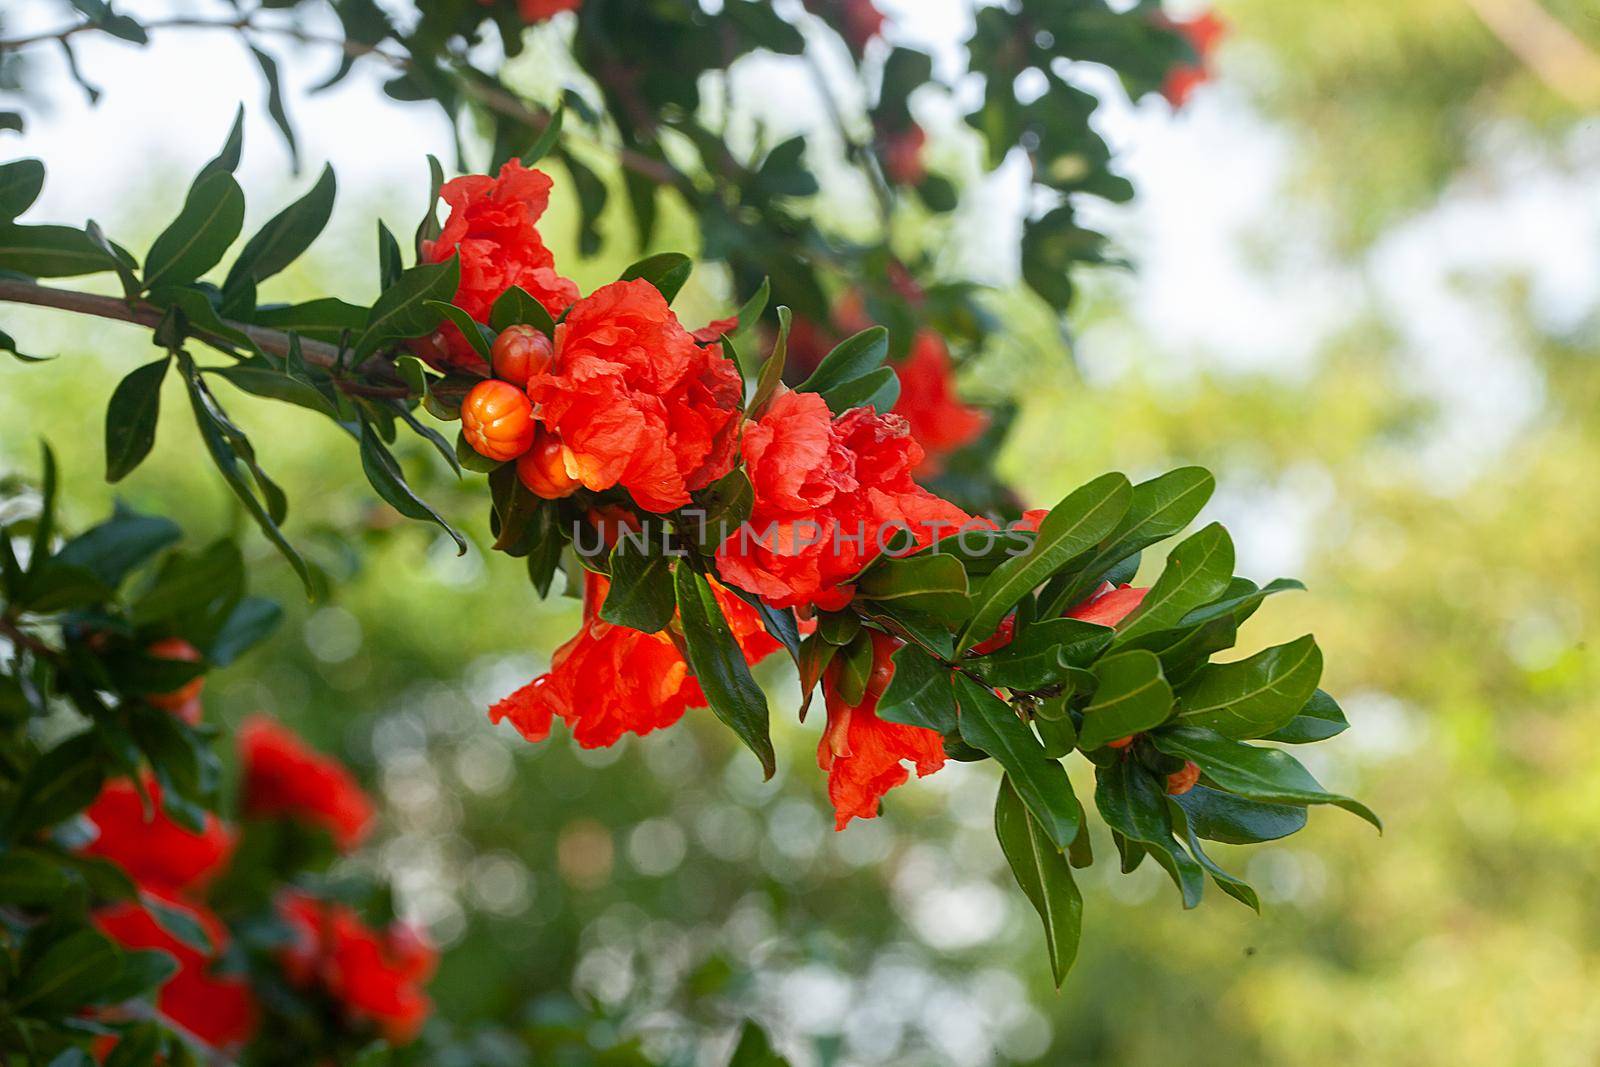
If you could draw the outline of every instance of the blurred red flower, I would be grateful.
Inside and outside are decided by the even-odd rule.
[[[121,867],[139,886],[168,893],[199,887],[211,879],[227,861],[236,842],[234,834],[213,815],[207,813],[202,832],[196,833],[176,823],[160,808],[161,790],[157,782],[147,776],[143,783],[152,808],[148,813],[137,789],[127,779],[108,782],[84,813],[99,833],[83,850],[85,854],[102,857]]]
[[[518,0],[519,14],[525,22],[534,23],[546,20],[555,15],[565,11],[576,10],[581,6],[582,0]]]
[[[759,420],[747,425],[741,447],[754,490],[754,504],[748,524],[727,537],[717,551],[717,570],[727,581],[780,607],[811,605],[827,610],[841,609],[854,595],[846,581],[880,553],[896,528],[907,529],[919,545],[953,533],[972,519],[965,512],[914,484],[912,472],[925,458],[903,417],[859,407],[834,418],[820,395],[788,392],[778,396]]]
[[[247,815],[272,818],[285,817],[327,829],[342,852],[355,848],[370,832],[375,807],[345,766],[309,748],[299,737],[266,715],[257,715],[245,722],[238,735],[244,774],[242,808]]]
[[[205,932],[213,950],[208,954],[177,939],[158,923],[143,903],[123,902],[94,912],[93,921],[100,930],[123,947],[135,950],[156,949],[174,958],[179,969],[161,986],[155,1003],[161,1015],[214,1049],[227,1050],[244,1043],[254,1034],[258,1020],[257,1003],[245,978],[215,973],[214,964],[228,944],[228,931],[212,912],[200,905],[162,896],[164,906],[187,913]]]
[[[1183,106],[1195,88],[1207,81],[1211,75],[1210,56],[1227,31],[1227,23],[1214,12],[1208,11],[1201,15],[1188,20],[1175,20],[1162,16],[1158,17],[1158,24],[1177,31],[1187,42],[1197,55],[1199,62],[1175,64],[1167,73],[1161,92],[1175,108]]]
[[[805,7],[812,13],[835,22],[839,31],[855,52],[862,52],[870,40],[881,33],[886,18],[875,6],[872,0],[805,0]]]
[[[206,681],[202,675],[192,679],[176,690],[166,693],[146,695],[146,701],[154,706],[171,712],[187,724],[193,726],[198,725],[203,715],[203,706],[199,697]],[[154,642],[147,649],[147,653],[154,658],[185,662],[200,662],[204,657],[194,645],[180,637],[167,637]]]
[[[690,503],[689,491],[704,487],[731,469],[735,456],[743,382],[737,367],[722,354],[721,345],[698,345],[652,284],[641,279],[611,283],[575,304],[555,331],[555,359],[547,372],[530,378],[528,392],[544,425],[560,437],[571,472],[591,491],[622,485],[645,510],[666,512]]]
[[[944,457],[977,439],[988,425],[988,414],[962,402],[956,391],[953,369],[944,340],[930,330],[918,332],[906,360],[894,365],[902,389],[893,410],[907,419],[912,435],[925,451],[925,457],[914,473],[920,477],[930,477],[942,470]]]
[[[882,161],[885,175],[893,184],[915,186],[921,183],[926,173],[922,157],[927,138],[925,131],[918,125],[913,123],[905,128],[883,135]]]
[[[836,830],[842,830],[852,818],[875,818],[884,795],[910,778],[904,762],[912,762],[921,778],[942,768],[946,759],[940,735],[930,729],[883,721],[875,714],[878,703],[895,672],[891,657],[903,642],[874,630],[872,634],[873,665],[861,704],[853,707],[846,703],[838,688],[839,660],[837,656],[824,673],[823,689],[828,721],[818,748],[819,767],[828,773],[828,794],[836,814]]]
[[[577,634],[553,654],[551,670],[490,707],[491,722],[509,719],[527,741],[539,742],[548,737],[554,716],[559,715],[571,730],[575,741],[583,748],[610,747],[625,733],[643,734],[675,724],[688,708],[706,706],[707,700],[677,646],[666,632],[649,634],[603,621],[598,613],[610,586],[605,577],[589,572],[585,576],[584,623]],[[765,631],[755,608],[713,581],[714,594],[747,661],[753,664],[782,646]]]
[[[370,928],[348,905],[324,901],[292,889],[279,895],[278,914],[291,931],[291,941],[279,954],[279,961],[292,985],[320,988],[339,1004],[346,1019],[353,1025],[374,1025],[391,1044],[404,1044],[416,1038],[433,1007],[422,988],[437,966],[437,952],[416,927],[397,922],[381,932]]]
[[[575,283],[559,275],[535,225],[548,206],[551,178],[512,159],[503,165],[497,177],[467,175],[444,183],[439,194],[450,207],[450,214],[438,238],[422,242],[421,257],[426,262],[443,262],[459,250],[461,277],[453,302],[479,322],[487,323],[493,302],[511,286],[520,286],[541,303],[552,316],[558,316],[580,296]],[[437,351],[427,352],[438,361],[463,369],[487,371],[486,365],[455,326],[446,323],[436,335],[445,348],[442,360]]]

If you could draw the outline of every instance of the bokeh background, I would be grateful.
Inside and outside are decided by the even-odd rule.
[[[1250,626],[1255,648],[1314,628],[1353,730],[1302,755],[1329,787],[1361,796],[1386,818],[1385,838],[1336,810],[1317,811],[1307,833],[1223,859],[1244,867],[1266,904],[1260,918],[1220,896],[1188,914],[1153,864],[1125,878],[1104,862],[1087,874],[1084,948],[1063,993],[1051,991],[1036,919],[1012,883],[990,831],[994,770],[959,764],[891,796],[884,818],[834,834],[813,752],[818,724],[774,723],[783,765],[771,784],[708,715],[602,752],[580,752],[561,735],[534,747],[487,723],[485,705],[540,671],[578,617],[574,600],[537,601],[515,561],[453,546],[377,504],[331,426],[285,405],[234,403],[270,472],[294,490],[289,533],[341,579],[332,602],[308,606],[284,563],[255,538],[253,583],[288,606],[290,621],[268,646],[212,680],[209,714],[228,724],[264,708],[349,760],[385,805],[379,843],[356,860],[393,878],[403,912],[426,923],[447,953],[432,991],[464,1062],[494,1062],[498,1034],[536,1020],[581,1019],[596,1044],[636,1037],[651,1055],[685,1064],[720,1064],[737,1019],[756,1015],[799,1064],[1211,1064],[1578,1065],[1600,1060],[1600,649],[1600,11],[1588,0],[1223,0],[1229,30],[1213,79],[1177,114],[1154,98],[1132,106],[1093,68],[1080,81],[1117,99],[1104,124],[1140,194],[1130,207],[1092,209],[1134,268],[1088,276],[1068,334],[1015,286],[1015,224],[1025,179],[1008,169],[969,191],[938,255],[990,280],[1007,332],[969,371],[971,395],[1015,395],[1021,414],[1000,465],[1028,501],[1045,505],[1106,468],[1140,477],[1186,462],[1218,470],[1220,489],[1206,516],[1231,526],[1248,577],[1303,576],[1311,592],[1269,601]],[[313,101],[303,93],[334,61],[311,47],[284,57],[309,173],[293,179],[236,41],[170,34],[146,51],[86,38],[79,60],[107,97],[89,108],[51,52],[32,69],[54,109],[0,152],[45,158],[51,175],[32,220],[97,221],[117,239],[142,248],[246,102],[245,183],[254,227],[330,160],[341,180],[336,218],[311,255],[269,286],[274,296],[371,299],[374,219],[407,229],[426,196],[425,151],[450,158],[449,133],[430,110],[389,102],[359,76]],[[51,365],[0,364],[0,471],[33,471],[41,434],[62,456],[69,516],[86,525],[113,497],[101,480],[101,413],[119,375],[148,358],[141,330],[4,306],[0,323],[28,351],[60,354]],[[117,492],[135,506],[175,515],[198,541],[246,525],[174,412],[149,462]],[[736,67],[731,98],[778,129],[822,122],[808,73],[758,56]],[[883,0],[893,39],[928,49],[953,70],[971,17],[967,0]],[[634,258],[625,223],[598,259],[577,260],[574,212],[560,176],[545,238],[586,290]],[[481,538],[488,497],[476,476],[460,484],[414,449],[413,483]],[[977,174],[975,144],[937,99],[920,112],[938,167]],[[536,32],[518,74],[533,88],[560,77],[560,24]],[[732,304],[719,277],[702,272],[679,305],[693,326]],[[865,211],[861,191],[818,161],[839,220]],[[60,18],[31,4],[5,5],[14,31]],[[780,707],[793,707],[793,686],[775,659],[764,676]],[[696,237],[679,218],[655,243],[693,253]],[[185,7],[151,0],[141,14]]]

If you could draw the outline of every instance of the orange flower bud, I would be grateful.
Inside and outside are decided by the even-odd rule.
[[[548,370],[553,358],[553,344],[549,337],[535,327],[527,325],[512,325],[498,335],[490,348],[495,376],[524,389],[529,379]]]
[[[558,499],[572,495],[582,483],[568,471],[563,447],[558,437],[541,428],[536,433],[532,444],[517,462],[517,472],[524,485],[537,496],[544,499]]]
[[[486,380],[475,385],[467,395],[461,409],[462,432],[469,445],[487,458],[501,461],[514,459],[526,452],[533,442],[536,426],[530,401],[523,391],[510,383],[496,380]]]
[[[147,702],[156,707],[179,714],[192,724],[199,720],[197,699],[205,683],[204,676],[199,676],[191,680],[178,689],[168,693],[146,695]],[[190,642],[178,637],[168,637],[155,642],[146,649],[147,653],[154,658],[184,662],[200,662],[202,654]]]
[[[1180,770],[1167,776],[1167,794],[1175,796],[1179,796],[1187,793],[1195,786],[1201,774],[1201,769],[1192,761],[1186,761],[1184,767]]]
[[[1108,742],[1108,747],[1115,749],[1123,749],[1129,746],[1135,739],[1138,735],[1131,735]]]

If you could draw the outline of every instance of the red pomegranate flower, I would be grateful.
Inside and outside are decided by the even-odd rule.
[[[123,869],[140,887],[170,893],[202,886],[213,877],[227,861],[235,844],[235,835],[213,815],[207,814],[202,832],[196,833],[174,822],[160,807],[162,791],[153,778],[146,777],[143,784],[151,806],[148,816],[138,790],[126,779],[108,783],[84,813],[99,833],[83,850],[86,854],[105,858]]]
[[[814,14],[836,21],[838,30],[856,53],[861,53],[872,38],[881,34],[885,17],[875,6],[872,0],[805,0],[805,7]]]
[[[905,360],[894,366],[902,389],[893,410],[908,421],[912,435],[925,451],[925,457],[914,473],[920,477],[931,477],[942,469],[944,457],[977,439],[988,425],[988,414],[962,402],[955,389],[954,374],[947,348],[938,334],[925,330],[918,333]]]
[[[156,949],[174,958],[179,968],[161,987],[155,1002],[160,1015],[216,1050],[229,1050],[249,1040],[258,1025],[258,1010],[254,995],[244,978],[217,974],[213,966],[229,941],[226,928],[211,911],[197,904],[163,896],[164,906],[186,912],[206,933],[214,951],[209,955],[177,939],[156,921],[144,905],[131,902],[120,903],[94,912],[93,922],[107,936],[126,948],[136,950]]]
[[[922,155],[927,139],[925,131],[918,125],[913,123],[902,129],[883,136],[882,160],[885,176],[896,185],[916,186],[921,183],[926,173]]]
[[[369,834],[375,807],[345,766],[310,749],[300,738],[268,716],[257,715],[248,720],[238,733],[244,772],[242,808],[250,816],[298,820],[330,831],[340,851],[352,850]]]
[[[823,686],[828,722],[818,748],[819,767],[828,773],[828,794],[836,814],[836,830],[843,830],[852,818],[875,818],[884,795],[910,778],[904,762],[912,762],[921,778],[942,768],[946,759],[940,736],[932,730],[884,721],[876,715],[877,706],[895,671],[890,657],[903,643],[885,634],[872,632],[873,666],[862,702],[854,708],[846,704],[838,688],[839,660],[835,659],[824,673]]]
[[[582,0],[518,0],[518,11],[523,20],[530,24],[544,21],[561,12],[576,10],[581,6]]]
[[[1176,31],[1183,37],[1198,56],[1198,63],[1178,63],[1169,70],[1163,83],[1162,92],[1174,108],[1182,107],[1195,89],[1211,77],[1210,57],[1227,31],[1227,24],[1214,12],[1208,11],[1201,15],[1188,20],[1173,20],[1161,15],[1157,19],[1158,24]]]
[[[326,902],[297,891],[286,891],[278,900],[279,916],[291,930],[292,940],[279,954],[279,961],[292,985],[319,988],[338,1003],[347,1021],[356,1026],[374,1025],[392,1045],[405,1044],[416,1038],[433,1007],[422,988],[437,966],[437,952],[417,928],[399,922],[382,931],[372,930],[348,905]]]
[[[1065,613],[1065,617],[1112,627],[1117,626],[1142,603],[1149,588],[1123,585],[1114,588],[1108,583],[1104,583],[1090,598],[1076,605]]]
[[[576,742],[583,748],[608,747],[626,733],[643,734],[675,724],[688,708],[707,706],[706,698],[677,647],[666,633],[649,634],[605,622],[598,613],[610,586],[606,578],[590,572],[585,575],[585,618],[580,631],[554,654],[550,671],[493,705],[489,712],[492,723],[508,718],[526,740],[537,742],[546,739],[557,714],[567,723]],[[766,631],[753,607],[713,581],[713,592],[747,661],[753,664],[781,647]]]
[[[903,417],[856,408],[834,419],[820,396],[808,393],[785,393],[777,398],[759,420],[747,425],[741,449],[755,492],[750,522],[726,538],[717,552],[717,567],[723,579],[780,607],[811,604],[828,611],[844,607],[854,594],[847,580],[879,554],[898,528],[908,529],[919,545],[953,533],[972,520],[965,512],[914,484],[911,472],[925,457]]]
[[[621,484],[646,511],[666,512],[690,503],[690,491],[704,487],[733,467],[743,384],[736,365],[724,356],[720,345],[701,346],[681,324],[660,293],[646,280],[631,280],[608,284],[574,305],[555,333],[555,359],[547,372],[530,378],[528,392],[544,425],[559,436],[574,474],[588,489],[599,491]]]
[[[494,301],[513,285],[522,287],[556,317],[579,297],[576,285],[556,272],[553,257],[534,226],[548,205],[551,181],[543,172],[526,168],[514,158],[503,165],[498,176],[468,175],[445,182],[439,194],[452,209],[438,239],[424,242],[420,253],[425,262],[443,262],[459,250],[461,279],[453,302],[478,321],[486,324]],[[446,350],[441,362],[464,369],[486,371],[486,365],[454,325],[445,324],[437,335]]]

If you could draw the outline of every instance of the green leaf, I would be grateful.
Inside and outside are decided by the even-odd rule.
[[[156,239],[145,258],[144,281],[147,288],[195,280],[216,264],[238,236],[242,228],[245,206],[244,195],[233,175],[225,172],[215,172],[199,178],[190,189],[180,214]]]
[[[1241,661],[1208,665],[1200,669],[1179,693],[1178,723],[1209,728],[1227,737],[1241,740],[1264,736],[1287,725],[1314,694],[1322,671],[1322,654],[1311,634],[1291,642],[1270,648]]]
[[[870,407],[882,413],[891,411],[898,399],[900,390],[898,375],[892,367],[882,367],[859,378],[854,379],[821,393],[831,411],[843,412],[858,407]]]
[[[838,667],[835,680],[840,699],[846,706],[857,707],[864,701],[875,659],[874,644],[871,632],[860,630],[850,642],[840,648],[836,658]]]
[[[1067,860],[1029,811],[1008,777],[1002,777],[995,810],[996,835],[1017,882],[1039,915],[1044,925],[1047,949],[1056,986],[1060,988],[1076,957],[1082,926],[1082,899]]]
[[[1211,859],[1204,850],[1193,825],[1184,819],[1184,831],[1190,852],[1211,877],[1213,883],[1230,896],[1244,904],[1259,914],[1260,904],[1258,896],[1250,885],[1222,868]]]
[[[19,834],[53,825],[84,809],[98,794],[105,776],[100,742],[92,733],[85,732],[70,737],[43,754],[29,769],[22,783],[18,800],[12,812],[11,830]]]
[[[478,356],[487,363],[492,361],[492,339],[484,326],[475,320],[463,309],[446,301],[436,300],[428,300],[425,306],[451,322],[456,327]]]
[[[228,420],[201,380],[198,370],[187,358],[179,355],[184,364],[186,385],[197,424],[208,453],[230,488],[263,533],[293,567],[309,595],[313,595],[316,589],[309,569],[304,560],[283,535],[274,512],[281,511],[281,491],[276,498],[264,487],[272,485],[254,464],[253,452],[244,453],[243,462],[253,470],[264,498],[258,497],[240,469],[241,456],[237,449],[241,443],[248,448],[249,443]]]
[[[1153,728],[1167,719],[1173,709],[1173,694],[1163,675],[1159,659],[1149,651],[1136,650],[1105,657],[1092,669],[1099,683],[1092,701],[1084,710],[1078,745],[1087,751],[1101,747],[1111,741]]]
[[[1119,624],[1115,643],[1123,643],[1141,635],[1173,627],[1192,610],[1215,599],[1228,588],[1234,565],[1234,548],[1229,535],[1219,523],[1212,523],[1178,544],[1169,555],[1163,572],[1135,610]]]
[[[761,1027],[752,1021],[746,1021],[743,1025],[739,1038],[727,1067],[789,1067],[789,1062],[773,1050],[769,1039]]]
[[[14,1002],[19,1009],[26,1008],[30,1014],[44,1014],[55,1011],[70,1011],[91,1002],[94,996],[117,979],[121,966],[120,953],[110,940],[93,929],[81,928],[54,941],[24,970],[17,987],[20,994]]]
[[[0,166],[0,222],[8,223],[27,210],[36,200],[42,190],[45,174],[45,166],[40,160],[29,158],[10,162]]]
[[[202,651],[214,666],[221,667],[230,664],[241,654],[270,636],[281,622],[283,613],[281,607],[272,601],[257,597],[247,597],[240,601],[228,615],[217,633]]]
[[[1304,591],[1305,585],[1298,580],[1281,578],[1274,580],[1259,589],[1246,579],[1236,578],[1232,584],[1238,589],[1230,588],[1221,599],[1197,608],[1186,615],[1178,623],[1179,627],[1195,626],[1216,619],[1226,617],[1241,625],[1267,597],[1284,591]]]
[[[379,496],[406,517],[434,523],[451,536],[458,548],[458,556],[467,553],[467,541],[441,515],[428,505],[410,488],[396,459],[378,436],[371,423],[363,419],[361,426],[360,453],[363,471]]]
[[[754,419],[760,416],[777,393],[782,381],[787,355],[787,341],[792,322],[792,316],[789,307],[780,306],[777,310],[779,325],[772,351],[762,367],[747,409],[747,417]]]
[[[48,362],[57,357],[54,356],[36,356],[24,353],[19,350],[15,341],[10,334],[0,330],[0,351],[5,351],[21,363],[37,363]]]
[[[769,733],[769,714],[765,696],[754,680],[706,579],[685,564],[675,568],[676,598],[683,628],[688,661],[715,715],[731,728],[761,761],[767,780],[775,773],[775,755]]]
[[[170,904],[154,894],[142,894],[141,903],[160,927],[184,944],[207,956],[213,955],[215,949],[204,927],[194,914],[184,907]]]
[[[856,584],[858,597],[887,605],[887,611],[904,608],[945,618],[964,619],[968,609],[966,573],[959,560],[949,555],[919,555],[897,558],[882,556],[862,574]]]
[[[689,257],[680,253],[669,252],[649,256],[630,265],[620,274],[620,280],[630,280],[641,279],[647,281],[659,291],[670,305],[690,276],[693,265]]]
[[[608,622],[648,633],[656,633],[666,628],[675,613],[675,589],[671,571],[673,559],[664,552],[653,527],[646,527],[638,540],[625,531],[618,539],[610,555],[611,586],[600,609],[600,617]]]
[[[273,57],[251,44],[250,50],[260,69],[268,90],[267,107],[268,112],[283,138],[290,156],[291,170],[295,173],[299,172],[299,149],[293,128],[287,112],[281,87],[277,63]]]
[[[542,159],[556,146],[559,141],[564,123],[565,104],[556,107],[545,126],[531,146],[521,154],[521,161],[525,167],[532,167]]]
[[[215,173],[223,172],[231,174],[235,171],[242,157],[242,146],[244,109],[242,104],[236,108],[236,113],[223,147],[217,156],[210,160],[201,170],[197,176],[197,181]]]
[[[294,305],[278,305],[258,308],[250,320],[255,324],[288,333],[296,333],[306,338],[338,343],[342,335],[348,333],[353,336],[364,328],[368,312],[365,308],[335,298],[329,297]]]
[[[131,571],[163,549],[177,542],[181,536],[181,529],[171,520],[161,517],[143,515],[119,508],[113,517],[89,529],[64,545],[51,562],[51,566],[79,568],[92,574],[109,590],[114,590]]]
[[[386,342],[423,335],[438,326],[440,315],[430,302],[452,300],[458,287],[460,268],[458,256],[441,263],[420,265],[405,271],[395,283],[384,291],[370,311],[365,329],[355,346],[353,355],[356,360],[362,360]]]
[[[96,994],[96,1001],[106,1004],[115,1004],[151,994],[165,984],[178,971],[178,963],[170,953],[158,950],[126,950],[122,951],[122,966],[115,980]],[[94,1061],[85,1056],[80,1067],[93,1067]],[[106,1059],[104,1067],[112,1067],[111,1059]],[[59,1061],[52,1061],[51,1067],[57,1067]],[[74,1067],[79,1067],[77,1061],[72,1061]]]
[[[1168,798],[1180,808],[1193,831],[1202,838],[1232,844],[1251,844],[1280,839],[1297,832],[1307,824],[1307,810],[1304,806],[1255,801],[1196,784],[1187,794]]]
[[[59,225],[23,225],[10,223],[0,225],[0,268],[36,278],[76,276],[116,270],[118,262],[85,230]]]
[[[282,271],[307,250],[324,229],[330,217],[336,194],[336,180],[331,166],[325,166],[312,189],[272,218],[246,242],[228,273],[223,288],[228,293],[247,283],[258,283]]]
[[[115,483],[137,468],[153,447],[159,415],[161,385],[166,375],[171,358],[164,357],[133,370],[116,387],[108,404],[105,428],[106,480]]]
[[[883,326],[873,326],[845,340],[829,352],[816,369],[795,391],[826,394],[839,387],[863,377],[879,369],[888,355],[888,332]]]
[[[1021,690],[1035,690],[1062,683],[1076,670],[1087,667],[1109,644],[1114,633],[1110,628],[1078,620],[1061,618],[1034,622],[1026,626],[1011,642],[991,653],[965,661],[964,666],[993,686]]]
[[[510,286],[493,303],[490,314],[490,327],[496,331],[503,331],[513,325],[525,324],[534,326],[547,336],[552,336],[554,332],[554,322],[545,306],[519,286]]]
[[[1133,486],[1131,502],[1120,523],[1089,558],[1074,570],[1072,579],[1044,604],[1041,614],[1047,617],[1059,615],[1088,595],[1098,585],[1107,569],[1147,547],[1183,530],[1202,509],[1214,491],[1215,480],[1208,470],[1185,466]]]
[[[915,645],[907,643],[892,655],[894,672],[878,703],[877,716],[885,721],[930,729],[942,735],[956,731],[959,725],[957,704],[949,668]]]
[[[1132,491],[1124,474],[1112,473],[1099,477],[1066,496],[1044,519],[1031,549],[1000,564],[972,595],[973,613],[959,636],[958,650],[964,650],[990,637],[1013,606],[1072,559],[1100,542],[1123,518],[1128,509]]]
[[[1310,743],[1327,739],[1337,735],[1347,729],[1349,724],[1341,708],[1329,694],[1318,689],[1290,722],[1269,734],[1264,735],[1265,740],[1295,744]]]
[[[1057,849],[1066,850],[1079,830],[1079,810],[1066,771],[1058,761],[1048,758],[1036,736],[1020,721],[1013,709],[989,690],[960,674],[954,678],[959,708],[959,731],[963,741],[995,758],[1010,777],[1018,793]]]
[[[0,902],[13,905],[34,906],[53,903],[68,891],[69,878],[62,866],[51,854],[40,849],[24,847],[13,847],[0,856]]]
[[[380,289],[387,290],[397,283],[404,271],[402,254],[396,237],[383,221],[379,220],[377,224],[378,242],[378,260]]]
[[[1346,796],[1327,792],[1299,762],[1283,750],[1247,745],[1221,736],[1212,731],[1191,727],[1175,727],[1149,735],[1159,750],[1175,757],[1194,761],[1217,787],[1250,799],[1285,804],[1330,804],[1351,812],[1382,831],[1381,820],[1364,805]]]
[[[1129,840],[1145,847],[1167,872],[1182,895],[1184,908],[1193,908],[1199,903],[1203,890],[1204,876],[1200,867],[1175,839],[1162,783],[1126,754],[1097,770],[1096,806],[1109,827]]]

